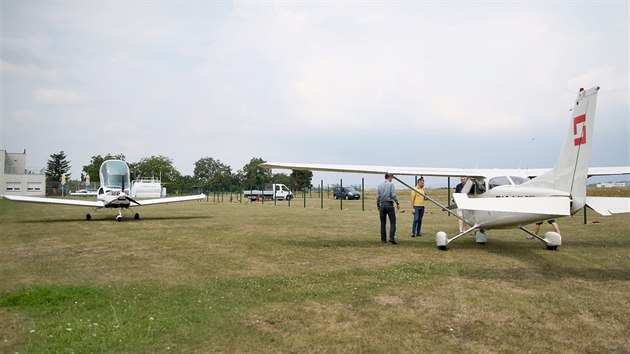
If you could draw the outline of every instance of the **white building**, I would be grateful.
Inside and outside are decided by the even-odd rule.
[[[26,168],[26,150],[22,153],[9,153],[4,150],[0,150],[0,194],[20,195],[27,196],[45,196],[46,183],[45,168]]]
[[[596,184],[596,187],[599,188],[622,188],[626,187],[627,183],[628,182],[607,182],[605,183],[600,183]]]

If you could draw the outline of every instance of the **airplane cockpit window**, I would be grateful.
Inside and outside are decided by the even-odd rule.
[[[124,183],[125,189],[130,188],[130,175],[128,167],[126,163],[122,161],[114,160],[104,162],[101,166],[100,170],[101,184],[104,186],[112,188],[121,188]]]
[[[511,183],[507,176],[497,176],[499,177],[494,177],[489,180],[489,189],[492,189],[498,186],[507,185],[511,185]]]
[[[472,188],[471,188],[469,193],[471,193],[475,195],[480,195],[486,192],[486,188],[485,179],[478,179],[480,180],[473,179],[472,182]]]
[[[526,178],[518,176],[510,176],[510,178],[515,185],[519,185],[527,181],[529,179],[527,178]]]

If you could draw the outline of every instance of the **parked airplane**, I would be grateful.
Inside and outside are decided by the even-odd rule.
[[[149,205],[197,200],[206,198],[205,194],[189,196],[163,198],[142,200],[135,200],[130,197],[130,173],[129,168],[126,162],[119,160],[108,160],[103,162],[100,168],[100,177],[101,187],[97,190],[96,201],[90,201],[71,199],[3,195],[2,197],[6,199],[15,201],[66,205],[92,207],[96,210],[102,208],[118,208],[118,214],[115,219],[120,222],[122,219],[122,209],[127,209],[131,210],[132,203],[139,207]],[[91,216],[88,212],[86,215],[86,220],[91,220]],[[139,219],[139,213],[134,213],[134,219]]]
[[[487,239],[485,230],[517,227],[544,243],[549,250],[556,250],[561,244],[561,235],[555,232],[547,232],[542,238],[523,227],[534,222],[576,214],[586,204],[602,215],[614,213],[630,212],[630,198],[586,197],[586,180],[589,176],[630,174],[630,166],[588,168],[593,134],[596,100],[599,87],[594,87],[588,90],[580,89],[573,107],[569,127],[569,131],[556,166],[552,169],[518,170],[492,169],[463,169],[345,165],[268,162],[260,165],[267,168],[300,169],[309,170],[363,173],[386,173],[393,174],[396,180],[411,189],[416,189],[396,177],[396,175],[455,176],[467,176],[469,179],[462,193],[454,193],[454,200],[458,208],[463,211],[462,219],[470,226],[467,230],[449,239],[446,233],[441,231],[436,234],[436,244],[439,249],[446,250],[449,243],[471,232],[475,232],[477,243],[484,244]],[[453,215],[458,216],[430,197],[426,197],[432,202]]]

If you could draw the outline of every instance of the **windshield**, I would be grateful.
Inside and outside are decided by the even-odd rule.
[[[498,186],[505,185],[512,185],[507,177],[508,176],[499,176],[490,179],[488,185],[489,183],[489,188],[492,189]]]
[[[527,181],[529,179],[527,178],[526,178],[518,176],[510,176],[510,178],[513,182],[515,185],[519,185]]]
[[[102,163],[100,170],[100,176],[101,184],[106,187],[111,188],[116,188],[121,189],[124,183],[125,190],[130,187],[130,175],[128,165],[124,161],[116,160],[109,160]]]

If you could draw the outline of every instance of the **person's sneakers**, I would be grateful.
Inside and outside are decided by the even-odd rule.
[[[412,233],[411,236],[412,238],[416,237],[416,235]]]
[[[416,237],[422,237],[422,236],[421,232],[420,234],[417,234]]]
[[[389,242],[395,245],[397,245],[397,242],[394,240],[390,240]]]

